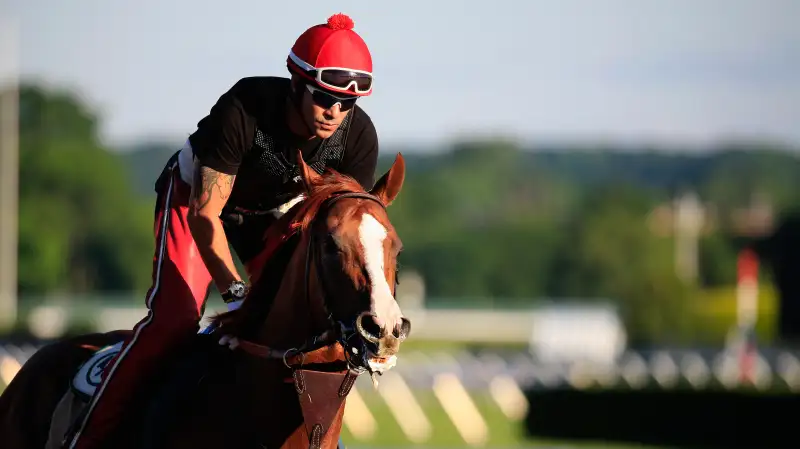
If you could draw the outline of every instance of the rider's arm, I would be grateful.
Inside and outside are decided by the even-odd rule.
[[[377,164],[379,149],[377,133],[371,121],[366,121],[364,124],[354,121],[353,125],[358,124],[363,126],[358,127],[354,126],[351,130],[353,134],[348,138],[347,145],[339,170],[342,173],[350,176],[356,179],[366,190],[370,190],[373,186],[375,182],[375,172]]]
[[[187,221],[201,257],[220,292],[224,292],[234,280],[242,280],[235,267],[224,230],[219,216],[231,193],[235,175],[223,173],[195,162],[194,171],[194,178]]]
[[[195,162],[191,196],[189,207],[188,224],[202,258],[219,291],[224,293],[233,281],[243,280],[235,267],[227,238],[220,217],[221,212],[231,194],[237,172],[246,151],[250,148],[254,134],[254,123],[239,100],[229,92],[222,96],[211,110],[208,116],[199,122],[197,131],[189,137],[196,158]]]

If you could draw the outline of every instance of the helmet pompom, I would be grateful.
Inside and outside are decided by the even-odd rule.
[[[354,25],[353,21],[350,17],[346,15],[341,13],[337,13],[328,18],[327,23],[328,27],[334,30],[349,30],[353,29]]]

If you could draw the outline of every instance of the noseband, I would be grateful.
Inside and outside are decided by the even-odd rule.
[[[314,262],[326,310],[329,326],[322,334],[312,337],[299,347],[286,350],[281,350],[243,340],[237,339],[236,347],[252,355],[264,358],[281,359],[289,369],[293,365],[308,362],[321,363],[327,353],[330,346],[338,342],[342,346],[349,369],[359,374],[368,370],[369,347],[359,333],[360,323],[364,313],[349,322],[335,321],[332,313],[328,313],[328,308],[330,292],[326,287],[324,279],[324,268],[320,252],[313,249],[320,238],[315,226],[320,218],[326,215],[320,212],[324,209],[328,211],[339,200],[347,198],[355,198],[373,201],[378,204],[385,210],[386,206],[377,196],[364,192],[346,192],[333,195],[324,202],[308,229],[311,233],[308,239],[304,278],[304,295],[310,311],[311,304],[310,277],[312,259]],[[393,285],[391,294],[395,295],[395,286]]]

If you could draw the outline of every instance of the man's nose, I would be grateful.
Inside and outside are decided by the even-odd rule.
[[[341,115],[341,104],[338,102],[332,106],[325,111],[328,116],[334,118],[336,118],[340,113]]]

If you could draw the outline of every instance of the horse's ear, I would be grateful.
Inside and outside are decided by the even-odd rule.
[[[310,192],[313,186],[318,183],[321,177],[319,174],[308,166],[303,159],[301,150],[298,149],[296,152],[296,163],[299,169],[299,173],[305,190],[306,192]]]
[[[387,207],[391,204],[399,193],[403,185],[405,174],[405,163],[402,154],[398,153],[392,166],[376,183],[370,193],[381,199]]]

